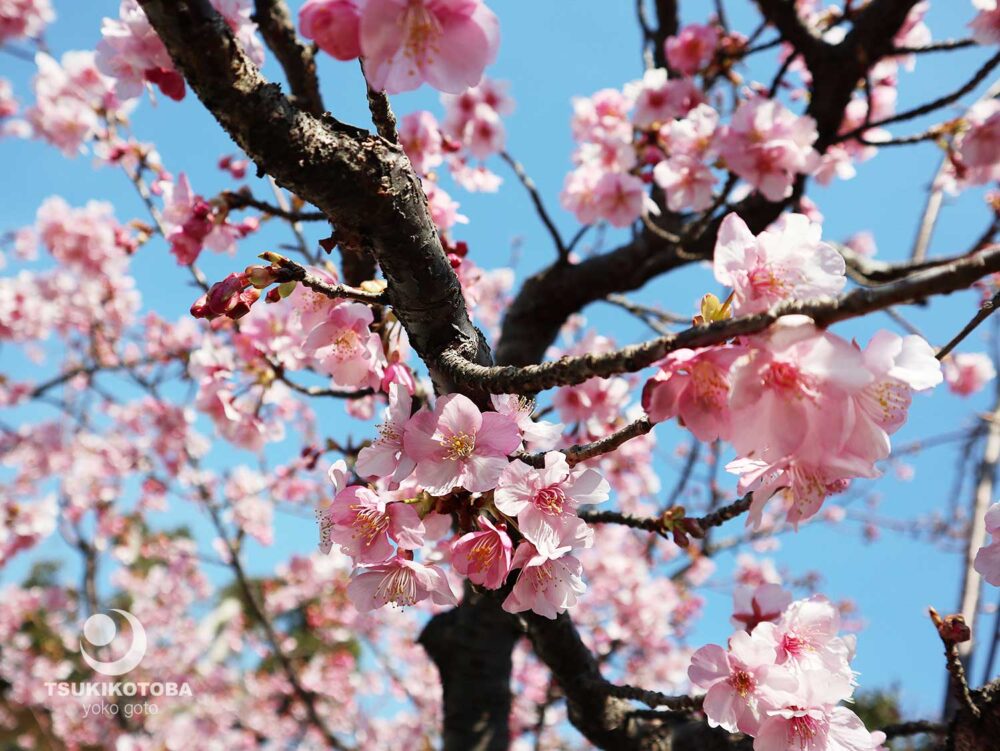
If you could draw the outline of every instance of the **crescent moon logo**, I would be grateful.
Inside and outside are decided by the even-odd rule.
[[[108,676],[120,676],[134,669],[144,657],[147,647],[147,641],[144,628],[139,620],[130,612],[118,609],[110,610],[120,615],[128,622],[132,632],[132,642],[125,654],[117,660],[107,662],[96,659],[87,652],[81,638],[80,651],[83,659],[95,672]],[[117,635],[117,628],[112,618],[104,613],[95,613],[88,618],[84,625],[83,634],[85,640],[96,646],[105,646],[111,643]]]

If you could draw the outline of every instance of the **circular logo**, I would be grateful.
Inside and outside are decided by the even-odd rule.
[[[85,648],[82,639],[80,646],[81,656],[94,671],[107,676],[120,676],[134,669],[142,659],[147,647],[145,630],[139,620],[132,614],[125,610],[113,609],[110,611],[120,615],[128,622],[132,632],[132,642],[125,654],[117,660],[106,662],[92,657]],[[114,620],[104,613],[95,613],[84,622],[83,637],[94,646],[101,647],[110,644],[118,633]]]

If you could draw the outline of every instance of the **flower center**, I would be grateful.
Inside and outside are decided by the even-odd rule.
[[[535,495],[534,504],[539,510],[548,515],[559,515],[563,512],[563,508],[566,501],[566,496],[560,487],[554,485],[542,489]]]
[[[789,739],[790,743],[796,743],[800,749],[805,749],[810,746],[812,741],[819,732],[819,725],[815,718],[806,715],[792,717],[789,722]]]
[[[779,361],[772,363],[766,367],[762,379],[765,386],[772,389],[786,392],[790,396],[809,395],[811,391],[808,381],[795,365]]]
[[[465,433],[459,433],[448,437],[441,441],[441,445],[447,450],[447,459],[464,459],[471,456],[475,447],[475,437]]]
[[[375,509],[353,505],[352,510],[358,511],[352,524],[353,537],[362,539],[365,545],[371,545],[380,534],[384,533],[389,524],[388,514],[381,513]]]
[[[383,578],[373,594],[373,598],[378,601],[383,601],[400,607],[414,604],[417,600],[417,593],[414,579],[409,570],[402,568],[397,568]]]
[[[407,58],[422,63],[430,63],[438,49],[437,43],[441,35],[441,28],[435,15],[427,8],[422,0],[412,0],[407,8],[402,20],[405,36],[404,53]]]
[[[470,568],[475,571],[483,571],[496,559],[497,555],[498,541],[495,535],[489,534],[479,538],[469,551],[468,557]]]
[[[809,643],[804,639],[793,633],[785,633],[782,638],[782,649],[788,654],[794,657],[799,657],[809,650]]]
[[[729,683],[741,698],[746,698],[754,692],[756,688],[756,683],[752,675],[744,669],[738,669],[729,677]]]

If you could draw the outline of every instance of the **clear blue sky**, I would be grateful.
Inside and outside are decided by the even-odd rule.
[[[572,149],[568,126],[571,97],[622,84],[642,75],[638,29],[631,3],[610,4],[601,0],[515,2],[496,0],[504,41],[490,76],[510,81],[518,110],[507,119],[509,151],[526,165],[566,237],[577,229],[573,217],[559,208],[557,198]],[[834,599],[853,598],[866,622],[855,663],[863,688],[901,683],[904,706],[914,715],[938,711],[944,676],[939,644],[924,611],[930,603],[947,612],[956,606],[959,559],[887,531],[876,545],[861,544],[855,524],[837,530],[814,526],[782,538],[781,548],[769,554],[794,577],[814,569],[823,573],[822,591]],[[907,254],[939,152],[927,144],[908,149],[885,150],[852,180],[809,190],[826,217],[825,236],[838,241],[861,229],[875,233],[881,259],[903,258]],[[0,232],[30,223],[42,199],[59,193],[75,206],[95,197],[113,202],[119,219],[144,218],[143,208],[119,171],[92,168],[88,156],[69,161],[43,143],[0,140],[0,161],[7,179],[0,208]],[[473,195],[448,187],[472,222],[455,233],[469,243],[474,260],[485,268],[507,264],[513,244],[521,243],[519,276],[548,264],[554,252],[527,198],[500,162],[492,165],[509,183],[499,194]],[[197,192],[209,195],[228,185],[214,165],[219,155],[237,150],[191,94],[180,105],[163,99],[155,109],[144,99],[134,116],[134,131],[141,140],[154,140],[170,172],[187,171]],[[909,519],[948,505],[957,449],[953,446],[929,450],[915,461],[916,479],[905,484],[888,475],[875,486],[884,499],[879,513]],[[172,319],[184,315],[195,294],[160,240],[153,242],[132,263],[146,307]],[[981,50],[921,59],[915,74],[903,73],[899,101],[903,108],[957,88],[986,56]],[[943,391],[916,399],[909,424],[894,439],[899,444],[965,426],[989,405],[987,394],[962,401]],[[55,0],[58,19],[47,37],[54,52],[93,47],[99,38],[100,17],[117,14],[117,0]],[[988,222],[981,191],[972,191],[958,200],[948,199],[931,252],[949,255],[964,250]],[[321,60],[326,105],[341,119],[365,125],[367,114],[358,66]],[[638,298],[686,314],[704,291],[718,290],[706,270],[694,268],[651,284]],[[931,308],[906,310],[907,316],[940,345],[959,329],[974,311],[975,295],[967,293],[936,302]],[[310,549],[316,543],[313,521],[279,514],[275,546],[249,555],[255,572],[265,573],[293,553]],[[963,25],[972,15],[971,2],[937,2],[928,17],[937,39],[965,36]],[[587,311],[591,324],[628,344],[649,334],[618,310],[595,305]],[[728,634],[729,595],[709,592],[704,620],[691,643],[723,640]],[[242,245],[238,259],[206,255],[205,273],[215,279],[252,261],[253,255],[286,238],[265,233]],[[0,75],[12,80],[20,100],[29,100],[30,64],[0,55]],[[398,115],[423,107],[440,113],[436,94],[427,89],[392,100]],[[0,573],[0,581],[16,580],[33,559],[64,553],[55,539]],[[340,404],[316,407],[334,435],[350,430],[357,436],[365,429],[343,418]],[[728,0],[731,25],[748,33],[760,19],[750,3]],[[877,316],[865,325],[841,326],[836,331],[865,340],[876,327],[894,327],[886,316]],[[709,3],[681,0],[685,21],[704,20]],[[662,457],[669,457],[678,431],[659,429]],[[156,520],[166,525],[194,520],[190,510],[177,510]],[[749,72],[768,82],[773,72],[773,57]],[[672,486],[675,470],[664,459],[661,476],[665,489]],[[18,360],[13,366],[15,377],[30,377],[31,368]],[[249,458],[216,449],[217,462]],[[984,349],[978,333],[963,346],[964,350]],[[251,179],[256,194],[267,195],[266,186]],[[986,590],[986,602],[997,602],[997,590]],[[919,120],[898,132],[917,132]],[[730,568],[723,556],[719,580]],[[266,73],[280,78],[269,59]],[[268,453],[279,458],[281,446]]]

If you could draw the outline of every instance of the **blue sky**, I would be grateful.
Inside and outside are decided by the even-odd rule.
[[[569,99],[607,87],[618,87],[642,74],[638,28],[631,3],[611,4],[598,0],[516,2],[497,0],[491,4],[500,16],[504,42],[490,77],[509,81],[518,110],[506,120],[509,151],[526,166],[566,238],[578,228],[573,216],[559,208],[557,195],[570,164]],[[914,714],[933,714],[940,704],[944,674],[938,640],[926,616],[927,604],[951,612],[957,601],[959,559],[887,530],[875,545],[860,543],[856,524],[837,529],[813,526],[781,539],[781,548],[768,554],[794,577],[814,568],[823,574],[821,590],[833,599],[853,598],[866,622],[855,663],[863,687],[901,685],[904,704]],[[906,258],[940,153],[930,144],[904,149],[885,149],[852,180],[809,190],[825,216],[824,236],[837,241],[863,229],[874,233],[882,259]],[[61,194],[74,206],[94,198],[112,201],[119,219],[144,218],[143,208],[126,179],[114,169],[95,169],[86,155],[70,161],[43,143],[0,140],[0,161],[8,180],[0,207],[0,232],[31,223],[38,205],[49,195]],[[514,246],[520,246],[517,274],[522,277],[548,263],[555,252],[527,197],[501,162],[490,165],[508,181],[499,194],[471,194],[447,187],[472,222],[455,233],[469,243],[474,261],[487,268],[507,264]],[[238,151],[190,93],[180,105],[162,98],[154,109],[145,98],[134,114],[133,129],[139,140],[154,140],[169,171],[187,171],[197,192],[207,195],[229,185],[214,164],[220,155]],[[930,449],[914,460],[915,480],[905,483],[888,476],[873,486],[884,499],[878,513],[908,519],[948,506],[957,446]],[[158,239],[142,250],[132,265],[147,307],[170,319],[183,316],[195,295],[188,278]],[[900,107],[908,107],[957,88],[987,55],[983,50],[972,50],[920,59],[915,74],[901,73]],[[899,445],[966,426],[989,405],[987,393],[963,401],[942,390],[915,400],[910,421],[894,440]],[[52,51],[93,48],[99,38],[100,17],[118,14],[115,0],[55,1],[58,19],[47,34]],[[931,253],[951,254],[963,251],[988,223],[981,191],[971,191],[957,199],[947,199]],[[367,124],[363,84],[356,64],[321,59],[326,106],[341,120]],[[687,314],[704,291],[720,291],[704,268],[692,268],[656,281],[634,298]],[[974,312],[975,293],[963,293],[905,313],[936,345],[948,340]],[[315,535],[312,519],[279,515],[275,546],[249,555],[255,573],[271,572],[275,562],[311,548]],[[288,239],[270,230],[243,244],[237,258],[204,255],[206,276],[215,279],[252,261],[253,255]],[[591,325],[627,344],[650,334],[614,307],[596,304],[586,311]],[[972,13],[971,2],[935,3],[928,19],[937,39],[960,37]],[[691,643],[723,640],[728,634],[729,595],[708,591],[705,617]],[[22,102],[30,99],[31,64],[0,55],[0,76],[11,79]],[[332,434],[363,434],[364,428],[343,418],[341,404],[314,405]],[[392,98],[398,116],[422,107],[440,113],[436,92],[424,90]],[[659,427],[664,488],[672,487],[676,471],[670,456],[680,431]],[[33,559],[65,553],[55,539],[0,573],[0,581],[16,580]],[[727,2],[731,25],[748,33],[760,19],[750,2]],[[895,326],[887,316],[877,315],[867,322],[836,327],[840,334],[866,340],[876,328]],[[4,369],[17,377],[43,377],[4,348]],[[703,20],[710,3],[681,2],[684,21]],[[745,75],[770,81],[774,60],[765,56]],[[157,520],[166,525],[197,519],[192,509],[177,509]],[[216,449],[216,461],[248,460],[247,454]],[[979,332],[961,347],[968,352],[985,348]],[[919,120],[899,128],[898,134],[916,132],[932,120]],[[270,195],[265,184],[249,179],[257,196]],[[996,603],[998,591],[987,588],[985,602]],[[281,79],[271,59],[265,73]],[[321,229],[310,229],[311,240],[322,236]],[[991,631],[992,615],[982,621]],[[281,446],[268,453],[280,458]],[[721,570],[730,570],[724,555]]]

